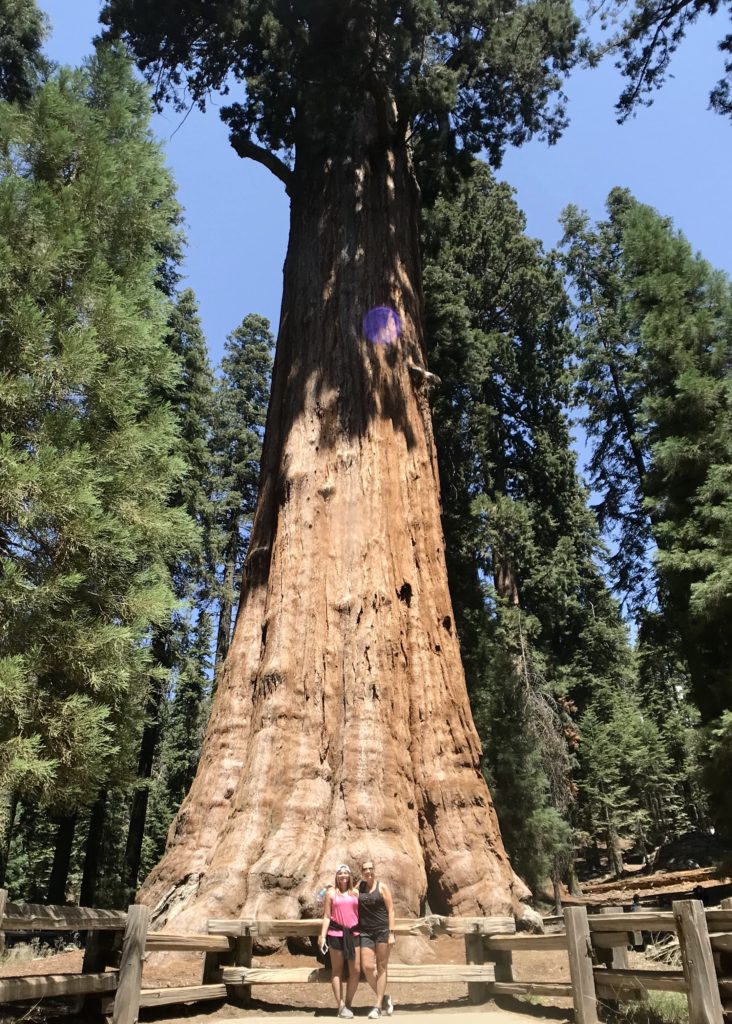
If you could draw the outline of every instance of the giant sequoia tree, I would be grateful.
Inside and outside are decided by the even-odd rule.
[[[284,183],[291,200],[291,230],[284,272],[284,294],[262,463],[262,476],[235,631],[218,689],[196,779],[178,815],[165,856],[144,885],[141,898],[157,906],[159,919],[194,926],[211,913],[296,915],[308,909],[317,883],[347,854],[356,858],[370,851],[392,882],[400,910],[417,914],[427,896],[434,910],[498,912],[510,910],[517,891],[478,764],[480,749],[469,708],[445,569],[435,454],[426,389],[416,188],[410,152],[417,137],[436,159],[483,148],[497,161],[504,147],[537,134],[554,139],[564,124],[559,78],[572,62],[577,25],[566,0],[338,0],[182,1],[173,6],[145,0],[107,0],[104,17],[111,31],[124,34],[162,98],[184,93],[203,106],[211,91],[244,86],[242,98],[223,110],[237,153],[263,163]],[[389,308],[369,331],[367,312]]]

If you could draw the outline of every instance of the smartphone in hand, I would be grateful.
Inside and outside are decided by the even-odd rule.
[[[327,955],[329,947],[325,941],[320,947],[320,950],[323,955]]]

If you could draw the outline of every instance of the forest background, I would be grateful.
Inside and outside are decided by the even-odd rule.
[[[552,151],[537,143],[507,154],[500,176],[516,186],[534,232],[560,251],[548,257],[530,238],[510,192],[482,168],[460,189],[427,180],[424,226],[430,365],[444,383],[434,396],[451,584],[474,712],[486,749],[486,770],[514,865],[537,891],[549,877],[572,884],[574,855],[622,871],[622,845],[645,851],[691,827],[709,828],[723,807],[714,780],[732,755],[728,661],[730,460],[729,390],[732,318],[729,280],[711,268],[729,266],[724,152],[730,151],[728,122],[705,109],[710,82],[703,80],[719,25],[709,18],[680,52],[673,81],[632,122],[614,127],[612,105],[621,86],[613,71],[579,71],[567,135]],[[255,488],[272,337],[262,313],[274,324],[287,218],[285,194],[257,167],[234,156],[214,111],[155,116],[186,213],[189,246],[184,258],[171,182],[147,140],[147,111],[130,77],[106,57],[70,101],[95,112],[82,144],[100,147],[121,104],[135,124],[130,141],[143,150],[151,173],[140,178],[152,207],[169,210],[129,250],[134,309],[146,308],[168,326],[148,336],[139,403],[162,444],[155,452],[143,437],[134,464],[116,468],[118,490],[137,480],[141,504],[157,501],[158,536],[115,538],[120,550],[134,540],[156,571],[106,578],[110,600],[124,594],[132,609],[123,639],[100,637],[91,663],[49,667],[39,648],[69,643],[67,599],[75,579],[55,580],[47,570],[37,524],[48,528],[47,508],[30,525],[8,498],[5,513],[31,540],[14,559],[46,595],[30,612],[17,582],[5,575],[2,600],[12,628],[2,635],[7,885],[18,898],[122,905],[160,854],[168,826],[192,776],[217,664],[225,653]],[[33,364],[32,348],[8,363],[3,428],[58,440],[41,379],[34,401],[12,389]],[[78,66],[96,30],[96,4],[45,5],[56,28],[45,49],[51,59]],[[78,122],[48,96],[32,101],[27,123],[5,118],[4,150],[36,144],[64,149],[60,130]],[[27,274],[11,184],[18,166],[5,163],[4,227],[16,260],[4,283],[6,300]],[[47,707],[34,690],[45,672],[67,677]],[[78,495],[59,486],[36,501],[78,503]],[[83,211],[67,211],[75,231],[92,231]],[[140,479],[153,454],[156,494]],[[89,646],[98,624],[86,621],[76,639]],[[551,222],[569,202],[591,214],[569,211],[557,230]],[[80,358],[80,393],[95,376]],[[124,378],[135,361],[125,352],[116,369]],[[156,399],[163,395],[172,419],[162,424]],[[155,275],[165,306],[145,290]],[[96,430],[109,412],[98,394]],[[99,260],[116,259],[99,238]],[[578,444],[585,484],[575,474]],[[638,199],[673,217],[672,225]],[[56,637],[48,624],[60,608]],[[197,294],[182,289],[184,272]]]

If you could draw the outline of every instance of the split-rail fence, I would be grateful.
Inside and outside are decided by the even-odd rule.
[[[597,1024],[604,1005],[641,998],[649,989],[684,993],[688,1000],[690,1024],[723,1024],[725,1013],[732,1014],[732,898],[717,909],[705,909],[701,901],[676,901],[670,910],[625,914],[609,906],[590,916],[584,906],[565,907],[562,930],[549,934],[517,934],[512,917],[463,918],[434,915],[417,919],[396,919],[397,935],[444,933],[465,938],[466,964],[390,965],[390,983],[467,983],[470,1001],[478,1003],[505,996],[567,997],[573,1000],[576,1024]],[[136,904],[126,912],[7,903],[7,893],[0,889],[0,933],[82,931],[88,933],[82,973],[0,978],[0,1004],[64,997],[86,997],[101,1015],[111,1013],[113,1024],[136,1024],[140,1008],[224,998],[244,1006],[249,1002],[252,985],[324,983],[331,979],[327,968],[252,966],[252,949],[256,938],[303,938],[319,934],[320,920],[208,920],[206,933],[180,935],[149,931],[150,909]],[[142,973],[146,953],[168,951],[204,952],[201,984],[172,988],[143,988]],[[682,970],[630,969],[626,949],[637,931],[677,934],[681,953]],[[517,950],[567,951],[570,981],[514,980],[511,955]]]

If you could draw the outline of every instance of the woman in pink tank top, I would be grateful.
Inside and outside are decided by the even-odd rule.
[[[324,911],[319,940],[321,950],[329,949],[330,954],[333,992],[339,1009],[338,1016],[342,1018],[353,1018],[351,1004],[359,982],[361,969],[358,924],[358,892],[354,887],[351,869],[343,863],[337,869],[334,886],[328,889],[325,896]],[[347,982],[343,983],[347,967]]]

